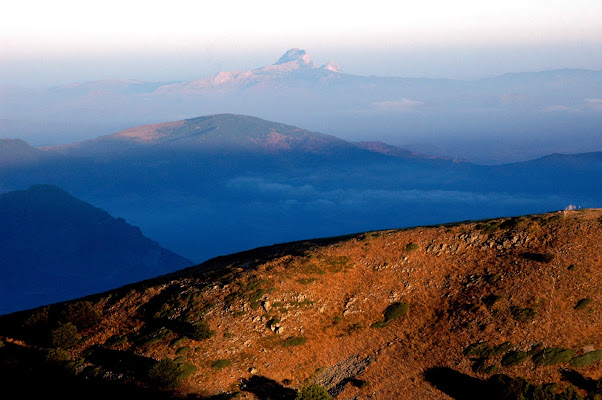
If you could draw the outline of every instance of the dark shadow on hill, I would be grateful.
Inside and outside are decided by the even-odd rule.
[[[143,376],[157,362],[150,358],[138,355],[128,351],[114,350],[98,346],[89,350],[86,355],[86,359],[95,365],[101,367],[114,373],[130,377]]]
[[[241,389],[253,394],[260,400],[294,400],[297,394],[295,390],[287,388],[275,381],[262,376],[252,376],[251,378],[243,380],[241,384]]]
[[[424,375],[427,382],[456,400],[479,400],[493,398],[486,395],[486,386],[484,382],[480,380],[461,373],[449,368],[442,367],[438,367],[427,370]]]
[[[449,396],[456,400],[540,400],[544,399],[555,400],[564,400],[568,399],[579,400],[586,399],[574,388],[577,387],[587,392],[587,399],[595,399],[602,388],[602,380],[598,381],[584,377],[575,371],[563,371],[563,378],[569,381],[570,385],[560,385],[556,383],[545,383],[541,384],[529,382],[520,377],[513,377],[503,374],[496,374],[491,376],[486,380],[481,380],[445,367],[437,367],[429,370],[424,374],[426,381]]]
[[[602,379],[597,380],[585,377],[576,371],[574,370],[562,370],[561,373],[563,379],[569,382],[573,385],[590,393],[599,395],[602,394]]]
[[[147,399],[152,400],[169,400],[182,398],[178,393],[146,386],[117,372],[108,372],[104,369],[102,373],[97,374],[93,367],[79,367],[79,373],[75,373],[76,366],[54,361],[49,361],[46,352],[7,343],[0,350],[0,397],[4,399],[46,399],[55,398],[63,400],[104,400],[108,399],[115,400]],[[137,365],[141,360],[121,352],[106,352],[100,351],[92,357],[103,359],[107,364],[115,364],[124,359]],[[206,400],[218,400],[231,398],[231,395],[225,394],[206,398],[188,394],[187,399]]]

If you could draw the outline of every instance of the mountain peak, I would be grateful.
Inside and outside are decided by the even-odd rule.
[[[274,65],[279,65],[284,64],[295,61],[307,65],[312,65],[313,63],[311,57],[307,54],[305,50],[294,48],[289,50],[282,56],[278,60]]]
[[[326,70],[339,73],[343,72],[341,67],[337,62],[332,61],[328,63],[321,66],[320,68]]]

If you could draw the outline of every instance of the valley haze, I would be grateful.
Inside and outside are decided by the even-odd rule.
[[[602,149],[602,70],[560,69],[536,72],[511,73],[477,79],[459,79],[365,76],[345,73],[345,68],[334,61],[316,64],[304,49],[291,49],[271,64],[259,68],[228,71],[184,81],[152,82],[130,79],[114,79],[75,83],[45,88],[0,86],[0,137],[9,138],[19,137],[38,145],[55,145],[87,139],[140,125],[226,112],[256,116],[330,134],[352,141],[382,141],[424,153],[468,160],[483,164],[497,164],[527,160],[553,153],[578,153]]]
[[[216,256],[274,243],[372,230],[559,210],[569,206],[596,207],[602,197],[602,152],[555,154],[524,162],[487,166],[450,158],[427,155],[379,142],[353,142],[289,125],[237,114],[217,114],[184,120],[141,126],[90,140],[63,145],[37,148],[21,140],[0,140],[0,180],[3,191],[24,189],[40,183],[56,185],[78,198],[125,219],[161,245],[195,262]],[[312,73],[329,74],[327,69],[310,69]]]

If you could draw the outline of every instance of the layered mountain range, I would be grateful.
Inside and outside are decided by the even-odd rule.
[[[526,162],[491,166],[485,166],[454,159],[425,156],[399,147],[377,142],[358,143],[284,124],[242,115],[217,114],[184,120],[136,127],[87,141],[49,147],[33,147],[20,140],[3,140],[0,144],[0,186],[4,191],[22,189],[41,183],[55,185],[92,204],[125,218],[163,245],[195,261],[271,243],[396,226],[405,226],[561,209],[571,204],[583,207],[595,207],[602,193],[599,177],[602,173],[602,153],[557,154]]]
[[[556,152],[582,152],[602,148],[599,132],[602,83],[602,71],[564,70],[507,74],[492,78],[469,81],[462,80],[363,76],[344,73],[335,62],[317,67],[305,50],[290,49],[272,65],[241,71],[221,71],[212,76],[188,81],[151,83],[128,79],[78,83],[45,89],[0,88],[0,137],[30,136],[39,144],[61,144],[60,136],[79,141],[134,126],[226,112],[259,116],[334,134],[347,140],[378,141],[412,145],[414,149],[433,149],[431,153],[494,163],[525,160]]]

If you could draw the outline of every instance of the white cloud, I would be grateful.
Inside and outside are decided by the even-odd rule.
[[[578,111],[577,109],[573,108],[563,105],[553,105],[547,107],[543,109],[543,112],[571,112]]]
[[[594,110],[597,111],[602,111],[602,99],[596,98],[587,98],[586,100],[585,98],[585,102],[589,108]]]
[[[412,99],[402,98],[401,100],[397,100],[377,102],[372,103],[375,108],[388,111],[398,111],[411,110],[424,105],[424,102]]]

